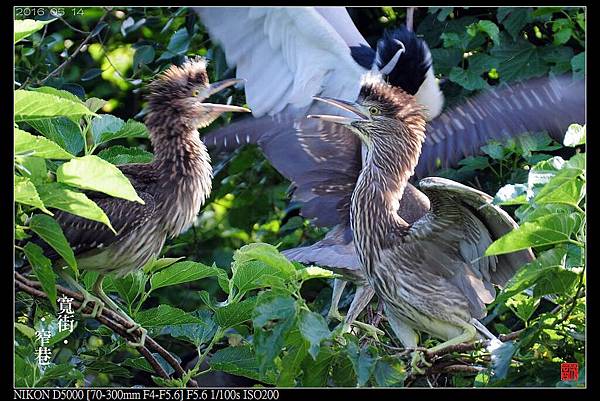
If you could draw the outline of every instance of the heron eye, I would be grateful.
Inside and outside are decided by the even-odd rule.
[[[380,110],[376,107],[374,106],[370,106],[368,110],[371,115],[378,115],[380,114]]]
[[[192,91],[192,95],[193,97],[197,97],[199,95],[199,91],[200,90],[196,89]]]

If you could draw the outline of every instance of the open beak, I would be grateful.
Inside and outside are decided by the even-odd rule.
[[[353,113],[357,117],[349,117],[334,115],[308,115],[307,118],[314,118],[334,123],[345,125],[350,125],[352,122],[369,120],[370,118],[364,107],[356,103],[348,102],[343,100],[325,97],[320,97],[314,96],[313,99],[323,102],[349,112]]]
[[[202,103],[202,107],[209,112],[221,113],[228,112],[252,112],[248,108],[237,106],[223,104],[207,103]],[[246,81],[243,79],[237,79],[233,78],[224,80],[210,84],[207,97],[211,96],[223,90],[228,87],[232,86],[239,83],[243,83]]]

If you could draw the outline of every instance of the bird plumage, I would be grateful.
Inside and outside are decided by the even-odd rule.
[[[474,331],[472,320],[485,316],[485,305],[493,301],[495,295],[494,284],[501,285],[522,265],[533,259],[530,249],[509,256],[483,257],[484,252],[494,239],[515,227],[516,223],[502,210],[491,204],[491,197],[481,192],[449,180],[434,178],[422,180],[420,186],[431,203],[429,210],[418,220],[408,224],[398,213],[398,206],[415,167],[425,138],[425,119],[422,109],[410,95],[383,82],[363,84],[358,101],[354,105],[332,99],[321,100],[356,113],[355,117],[342,120],[335,116],[322,115],[310,117],[345,125],[366,145],[367,155],[352,195],[350,213],[355,246],[363,274],[385,305],[387,314],[398,337],[408,347],[417,346],[415,330],[424,331],[444,340],[465,339]]]
[[[87,196],[105,212],[117,234],[114,234],[105,224],[88,220],[64,211],[55,211],[55,217],[76,255],[80,269],[98,271],[104,274],[111,272],[121,276],[141,267],[161,250],[166,238],[177,236],[191,225],[211,190],[212,172],[209,154],[197,131],[199,125],[208,124],[224,111],[249,111],[235,106],[217,105],[202,102],[215,90],[217,84],[209,85],[205,59],[198,58],[187,61],[180,66],[172,66],[159,76],[149,85],[148,110],[145,120],[154,152],[154,161],[144,164],[129,164],[117,166],[130,182],[145,204],[116,198],[97,192],[87,191]],[[48,256],[55,259],[59,256],[45,245]],[[237,79],[227,84],[238,83]]]

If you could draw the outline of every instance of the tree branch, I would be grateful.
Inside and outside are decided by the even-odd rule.
[[[148,348],[156,352],[164,358],[174,369],[180,378],[185,375],[185,371],[173,356],[153,339],[147,335],[144,347],[139,348],[140,353],[146,358],[156,372],[162,377],[166,379],[170,378],[151,353],[149,352]],[[111,310],[105,308],[100,315],[95,318],[97,320],[111,329],[124,338],[130,338],[135,340],[135,333],[127,333],[127,329],[134,327],[131,323],[118,314]],[[48,298],[46,294],[41,290],[41,283],[30,280],[15,271],[15,283],[20,290],[24,291],[37,298]],[[81,304],[84,298],[80,293],[70,290],[59,285],[56,285],[58,292],[76,300],[73,305],[78,308]],[[192,387],[197,387],[197,382],[192,379],[188,382]],[[86,306],[85,310],[91,312],[92,307]]]

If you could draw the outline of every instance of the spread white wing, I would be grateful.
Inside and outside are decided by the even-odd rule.
[[[195,9],[203,23],[207,28],[212,39],[223,47],[228,65],[237,67],[236,77],[246,79],[245,89],[246,99],[255,117],[277,114],[289,105],[300,108],[309,106],[315,95],[331,96],[346,99],[355,99],[358,95],[361,75],[365,71],[352,58],[347,40],[356,43],[362,38],[352,23],[343,28],[331,26],[330,21],[344,22],[336,19],[344,13],[349,18],[345,9],[332,10],[304,7],[294,8],[200,7]]]

